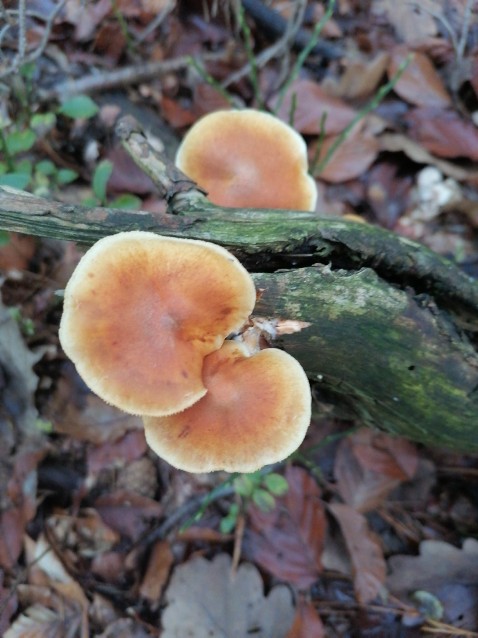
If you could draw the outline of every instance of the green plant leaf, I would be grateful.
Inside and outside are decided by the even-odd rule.
[[[239,513],[239,508],[237,504],[233,503],[230,507],[229,511],[227,515],[221,519],[220,524],[220,529],[221,533],[226,534],[231,533],[235,526],[237,522],[237,518]]]
[[[30,175],[26,173],[19,173],[13,172],[0,175],[0,186],[7,186],[15,188],[20,190],[24,190],[30,182]]]
[[[257,486],[257,482],[248,474],[244,474],[234,479],[234,489],[236,493],[244,498],[250,498],[254,490]]]
[[[28,151],[35,144],[37,137],[35,133],[29,129],[21,131],[14,131],[6,136],[5,140],[8,153],[12,156],[22,152]]]
[[[27,159],[24,159],[17,162],[16,163],[15,168],[16,168],[15,172],[19,173],[23,173],[27,174],[31,176],[33,168],[33,164],[31,160]]]
[[[61,114],[74,119],[84,119],[93,117],[99,110],[99,108],[93,100],[88,95],[79,95],[69,99],[62,103],[61,107],[57,110]]]
[[[113,208],[129,210],[138,210],[142,204],[142,200],[138,197],[132,194],[122,194],[116,198],[108,204]]]
[[[264,484],[269,492],[276,496],[281,496],[285,494],[288,490],[289,486],[287,481],[282,475],[275,473],[269,473],[264,478]]]
[[[8,232],[3,230],[0,230],[0,247],[8,244],[10,240],[10,236]]]
[[[53,175],[56,171],[56,167],[54,163],[52,161],[48,160],[43,160],[39,162],[38,162],[35,167],[37,172],[41,173],[43,175],[49,176]]]
[[[97,166],[93,174],[92,185],[93,192],[102,204],[106,203],[106,187],[113,170],[113,165],[111,161],[107,160],[102,160]]]
[[[56,122],[56,114],[49,112],[42,114],[36,114],[31,118],[30,123],[31,128],[40,136],[44,136],[48,132],[55,126]]]
[[[78,174],[76,171],[69,169],[59,169],[56,177],[58,184],[67,184],[72,182],[78,178]]]
[[[254,490],[252,497],[253,502],[264,512],[268,512],[272,511],[275,507],[275,499],[270,492],[260,488]]]

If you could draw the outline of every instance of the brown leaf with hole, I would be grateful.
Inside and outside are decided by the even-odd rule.
[[[321,620],[315,608],[311,602],[306,600],[301,597],[298,602],[294,622],[292,627],[287,635],[287,638],[326,638],[325,629]]]
[[[174,638],[178,636],[217,637],[226,635],[231,636],[246,636],[253,635],[258,638],[285,638],[293,622],[294,611],[290,589],[284,586],[276,586],[265,597],[262,579],[256,567],[249,563],[242,563],[236,572],[231,571],[231,558],[225,554],[220,554],[211,561],[197,557],[177,567],[174,572],[166,593],[167,606],[162,616],[163,631],[162,638]]]
[[[329,135],[338,134],[352,121],[356,114],[355,110],[350,107],[341,99],[330,95],[316,82],[304,79],[300,79],[292,82],[281,105],[276,114],[281,119],[286,123],[290,123],[290,116],[293,115],[293,128],[301,133],[318,135],[321,131],[321,120],[325,113],[324,134]],[[277,96],[268,101],[272,111],[277,102]]]
[[[297,467],[288,467],[285,475],[289,485],[289,489],[285,496],[278,500],[277,508],[272,513],[264,513],[255,508],[250,508],[250,527],[246,532],[244,550],[248,557],[278,578],[291,583],[300,588],[307,588],[317,579],[322,569],[321,558],[325,532],[325,518],[320,489],[307,471]]]
[[[417,106],[445,108],[451,104],[451,99],[438,73],[430,59],[426,54],[414,51],[413,58],[394,86],[394,91],[403,99]],[[409,52],[406,47],[396,47],[392,53],[388,69],[388,75],[390,80],[395,76],[401,64],[405,62]]]
[[[478,162],[478,130],[473,123],[462,118],[456,111],[427,107],[414,109],[406,115],[406,120],[409,126],[409,136],[418,141],[429,151],[441,157],[451,158],[462,157]]]
[[[329,509],[340,525],[351,560],[355,593],[360,603],[365,604],[374,600],[382,590],[386,575],[386,565],[381,545],[377,536],[369,530],[366,518],[347,505],[337,503],[329,505]]]

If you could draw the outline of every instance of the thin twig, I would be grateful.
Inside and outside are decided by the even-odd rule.
[[[169,14],[174,9],[176,4],[175,0],[170,0],[161,10],[158,14],[142,32],[135,37],[137,43],[142,43],[152,33],[160,26]]]
[[[286,58],[289,51],[291,42],[293,41],[302,23],[304,14],[307,4],[305,0],[300,0],[297,5],[293,18],[288,22],[284,34],[273,44],[259,54],[255,56],[255,63],[258,68],[262,68],[273,59],[282,55]],[[251,73],[251,63],[249,62],[237,71],[231,74],[222,82],[222,87],[226,88],[232,84],[237,82]]]
[[[87,94],[110,89],[120,86],[131,85],[158,77],[165,74],[181,70],[187,67],[191,64],[190,56],[182,56],[164,61],[158,61],[128,66],[111,72],[104,73],[100,72],[85,76],[78,80],[68,81],[58,84],[48,91],[40,92],[40,99],[46,101],[60,97],[67,97],[79,94]],[[206,54],[201,58],[202,62],[224,60],[224,53],[216,53]]]

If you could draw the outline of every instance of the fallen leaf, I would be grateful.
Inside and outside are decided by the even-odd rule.
[[[3,571],[0,570],[0,635],[4,636],[6,630],[10,625],[10,619],[15,612],[18,605],[17,594],[14,587],[8,588],[4,587],[4,576]]]
[[[162,513],[162,508],[156,501],[133,492],[122,490],[118,490],[100,497],[96,500],[94,506],[99,513],[106,524],[114,530],[127,537],[133,540],[137,539],[140,535],[146,531],[151,520],[159,517]]]
[[[426,150],[422,145],[406,136],[401,134],[385,133],[378,138],[381,150],[394,153],[401,152],[405,153],[409,158],[415,162],[422,164],[435,166],[445,175],[460,181],[468,181],[478,183],[478,170],[468,169],[438,158]]]
[[[389,0],[375,0],[372,10],[374,14],[383,14],[394,27],[399,37],[406,42],[413,43],[434,35],[437,33],[437,26],[434,18],[432,14],[436,12],[436,7],[433,0],[421,0],[420,2]]]
[[[293,128],[303,134],[319,134],[321,130],[321,121],[324,114],[327,114],[323,125],[325,135],[334,135],[339,133],[355,118],[356,112],[341,99],[330,95],[316,82],[304,79],[300,79],[292,82],[281,105],[276,114],[282,120],[289,124],[291,112],[293,116]],[[272,98],[269,104],[273,111],[277,98]]]
[[[372,60],[363,60],[354,58],[344,59],[345,69],[338,82],[330,77],[325,78],[322,84],[323,88],[331,95],[345,99],[354,99],[362,100],[372,95],[376,92],[389,64],[389,54],[384,52],[379,52]]]
[[[106,442],[88,449],[87,454],[88,475],[97,475],[102,469],[111,467],[122,468],[133,461],[142,457],[148,450],[143,430],[134,430],[127,433],[123,436],[115,440]]]
[[[162,616],[163,638],[175,638],[179,636],[194,636],[198,638],[212,638],[216,637],[241,638],[251,635],[258,638],[285,638],[293,622],[294,612],[290,590],[284,586],[277,586],[272,589],[268,596],[264,596],[262,579],[256,567],[248,563],[241,564],[235,574],[231,570],[231,558],[225,554],[219,554],[211,562],[201,557],[194,558],[176,568],[166,593],[167,606]]]
[[[385,584],[390,592],[408,602],[410,594],[417,591],[426,591],[437,597],[444,608],[444,619],[459,628],[475,630],[478,625],[478,611],[476,604],[478,597],[478,540],[469,538],[464,541],[461,549],[443,541],[427,540],[420,543],[420,556],[397,555],[390,558],[388,562],[390,573]]]
[[[339,492],[344,501],[358,511],[367,512],[381,505],[386,496],[403,481],[411,478],[416,470],[418,461],[414,447],[410,444],[381,433],[374,432],[364,428],[357,433],[346,438],[339,445],[335,460],[334,471]]]
[[[351,559],[352,571],[355,592],[358,600],[363,604],[373,601],[382,591],[386,576],[386,565],[381,545],[377,536],[371,532],[364,516],[355,511],[351,506],[336,503],[329,505],[329,509],[339,523]]]
[[[69,436],[77,440],[99,443],[118,439],[130,430],[144,430],[140,417],[127,414],[114,407],[109,405],[90,391],[81,379],[71,363],[64,366],[62,377],[59,380],[54,394],[51,398],[45,410],[45,417],[51,420],[55,432]]]
[[[287,633],[287,638],[323,638],[326,636],[323,624],[315,608],[311,602],[300,598],[297,605],[296,614],[293,625],[288,634]]]
[[[471,121],[466,121],[454,110],[426,107],[414,109],[404,117],[409,125],[409,136],[416,140],[429,151],[441,157],[453,158],[462,157],[478,162],[478,130]]]
[[[439,75],[430,59],[426,54],[414,51],[413,58],[394,86],[394,91],[403,99],[417,106],[445,108],[451,104],[451,99]],[[388,70],[389,79],[393,78],[401,65],[406,59],[409,52],[406,47],[396,47],[392,53]]]
[[[288,467],[285,474],[289,487],[285,496],[277,500],[277,506],[273,512],[265,513],[255,508],[250,508],[250,528],[246,530],[244,550],[249,558],[280,579],[291,583],[300,588],[306,588],[316,581],[322,570],[321,558],[325,532],[325,517],[320,490],[311,475],[300,467]]]
[[[360,176],[370,167],[377,157],[379,152],[379,144],[375,136],[369,134],[365,134],[361,131],[361,127],[355,128],[337,148],[324,168],[315,177],[320,180],[333,183],[339,183],[354,179]],[[336,136],[326,137],[319,152],[319,164],[326,156],[329,150],[336,141]],[[316,151],[316,143],[310,145],[309,150],[309,156],[313,157]]]
[[[33,236],[16,233],[10,233],[8,243],[0,247],[0,270],[7,270],[14,269],[21,270],[26,270],[35,253],[37,245],[37,240]]]
[[[161,601],[161,595],[169,575],[174,559],[170,544],[166,541],[158,541],[154,546],[152,550],[148,561],[147,568],[139,589],[139,593],[141,597],[147,600],[153,612],[158,609]]]

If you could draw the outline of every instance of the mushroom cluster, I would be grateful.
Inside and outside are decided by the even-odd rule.
[[[225,338],[240,331],[253,311],[256,295],[252,278],[236,258],[226,250],[208,242],[164,237],[148,232],[134,231],[121,233],[99,240],[82,258],[66,287],[59,337],[63,348],[88,386],[105,401],[127,412],[142,415],[147,441],[153,450],[177,468],[193,472],[220,470],[250,472],[287,457],[301,444],[310,421],[310,389],[306,375],[297,360],[277,348],[253,352],[242,342]]]
[[[317,190],[315,181],[308,173],[307,148],[303,138],[292,128],[271,114],[253,109],[239,110],[222,110],[211,113],[198,120],[184,137],[176,155],[176,166],[206,191],[211,202],[217,205],[230,207],[286,209],[310,211],[316,210]]]

